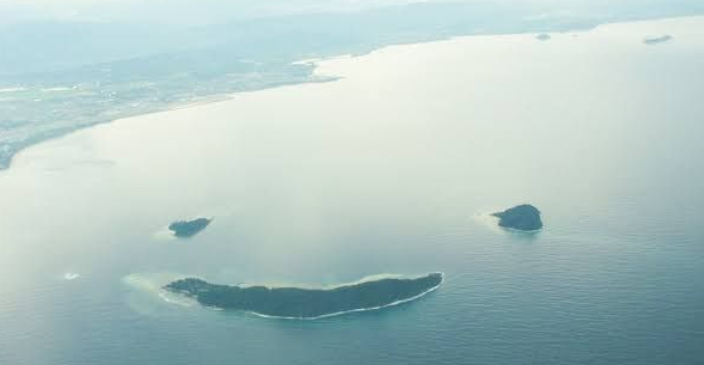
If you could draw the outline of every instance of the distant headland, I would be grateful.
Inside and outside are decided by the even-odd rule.
[[[212,219],[204,218],[197,218],[197,219],[186,221],[178,221],[173,223],[169,225],[168,229],[173,232],[174,236],[181,238],[186,238],[191,237],[195,235],[203,230],[211,223]]]
[[[327,289],[317,288],[250,286],[239,285],[235,286],[212,284],[197,278],[188,278],[174,281],[164,287],[164,289],[196,299],[201,305],[227,310],[240,310],[262,316],[289,319],[315,319],[355,312],[379,309],[411,301],[420,297],[438,288],[443,281],[443,273],[431,273],[420,277],[384,277],[372,280],[364,280],[357,283],[342,285]]]
[[[652,37],[648,37],[643,40],[644,44],[649,45],[654,45],[671,41],[674,39],[671,35],[662,35],[664,36]]]
[[[543,223],[541,219],[541,212],[535,207],[528,204],[523,204],[502,212],[495,213],[492,215],[499,218],[499,226],[522,231],[537,231],[543,228]]]

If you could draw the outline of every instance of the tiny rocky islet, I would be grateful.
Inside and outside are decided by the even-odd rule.
[[[203,230],[212,222],[212,218],[197,218],[192,220],[188,220],[176,221],[169,225],[168,229],[174,233],[172,234],[178,238],[188,238],[193,236],[197,234]]]
[[[495,217],[499,218],[499,226],[505,228],[528,232],[541,230],[543,227],[543,223],[541,217],[541,212],[535,206],[528,204],[522,204],[506,210],[505,211],[492,214]]]

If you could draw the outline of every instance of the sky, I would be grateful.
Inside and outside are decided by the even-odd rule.
[[[704,0],[0,0],[0,26],[30,21],[62,20],[100,22],[122,22],[159,23],[183,25],[203,25],[225,22],[229,20],[276,16],[303,13],[337,11],[352,11],[378,7],[420,2],[433,3],[455,2],[493,4],[530,4],[542,9],[549,8],[559,11],[571,11],[582,14],[606,11],[613,7],[623,8],[630,7],[675,7],[684,3],[704,2]]]
[[[588,2],[603,2],[607,0],[0,0],[0,23],[14,23],[31,20],[62,20],[140,22],[162,22],[198,24],[208,24],[221,22],[233,19],[274,16],[302,13],[334,11],[353,11],[379,7],[421,2],[432,3],[460,2],[465,3],[533,3],[537,5]]]
[[[295,13],[327,11],[355,10],[383,6],[395,5],[421,1],[407,0],[229,0],[81,0],[0,0],[0,22],[14,22],[52,19],[94,21],[155,21],[199,23],[206,24],[219,22],[230,19],[285,15]]]

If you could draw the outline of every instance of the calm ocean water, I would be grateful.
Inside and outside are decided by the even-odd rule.
[[[443,42],[387,48],[363,57],[323,61],[318,72],[345,77],[335,83],[295,86],[237,95],[230,101],[118,121],[36,146],[20,154],[12,168],[0,174],[0,364],[684,364],[702,364],[704,360],[704,239],[702,228],[704,156],[704,17],[605,26],[589,32],[557,34],[544,43],[529,35],[470,37]],[[390,309],[306,322],[261,319],[250,315],[209,310],[185,302],[171,303],[158,296],[158,286],[176,275],[197,275],[222,283],[272,283],[330,285],[381,273],[422,273],[443,270],[447,280],[439,290],[415,302]],[[485,214],[527,201],[542,209],[546,230],[532,236],[497,230]],[[212,226],[190,241],[169,240],[162,231],[171,221],[198,216],[215,216]],[[645,46],[643,37],[672,34],[672,42]]]

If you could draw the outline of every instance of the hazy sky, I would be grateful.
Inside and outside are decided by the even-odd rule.
[[[234,18],[242,18],[322,11],[335,11],[354,10],[410,3],[427,2],[437,3],[450,2],[510,3],[559,4],[585,2],[600,2],[606,0],[0,0],[0,22],[13,22],[30,19],[73,19],[95,21],[161,21],[197,23],[212,23]]]
[[[31,19],[75,19],[99,21],[104,20],[158,20],[187,21],[191,23],[210,23],[232,18],[241,18],[277,15],[304,12],[346,10],[353,10],[373,7],[425,1],[403,0],[210,0],[15,0],[0,0],[0,21],[13,21]]]
[[[90,21],[129,21],[185,24],[205,24],[221,22],[232,19],[282,15],[296,13],[355,10],[408,3],[427,2],[436,3],[451,2],[497,4],[532,4],[537,8],[558,11],[570,10],[579,13],[608,11],[611,7],[666,7],[703,0],[507,0],[0,0],[0,24],[14,23],[29,20],[64,19]]]

